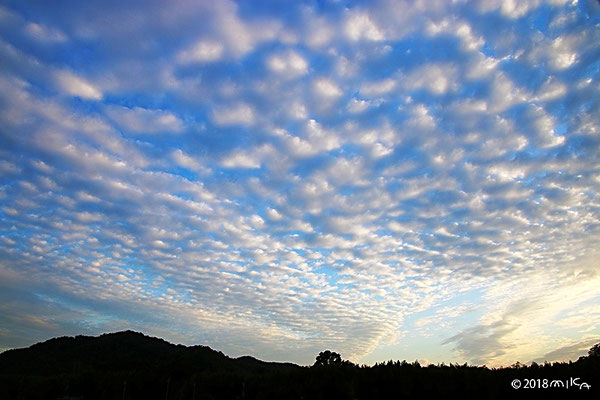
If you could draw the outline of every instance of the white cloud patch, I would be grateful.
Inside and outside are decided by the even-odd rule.
[[[268,57],[266,62],[269,69],[278,74],[292,78],[304,75],[308,72],[308,64],[305,59],[301,57],[298,53],[291,51],[290,52],[272,55]]]
[[[283,217],[277,210],[272,208],[268,208],[267,211],[267,216],[269,220],[274,221],[279,221],[283,219]]]
[[[230,106],[219,107],[213,110],[212,118],[215,123],[222,126],[241,125],[251,125],[255,120],[255,110],[249,105],[244,103],[241,103]]]
[[[340,147],[341,142],[338,136],[333,132],[325,129],[315,120],[311,120],[306,123],[305,130],[307,134],[309,146],[316,151],[330,151]]]
[[[340,97],[343,93],[337,84],[332,80],[325,78],[320,78],[313,81],[313,90],[317,96],[327,100],[332,100]]]
[[[266,145],[256,147],[247,151],[241,150],[236,150],[221,160],[221,165],[228,168],[260,168],[265,158],[274,154],[275,150],[271,145],[266,144]]]
[[[38,23],[30,22],[25,26],[25,30],[27,34],[39,41],[53,43],[59,43],[67,41],[67,36],[63,33],[58,30],[47,27]]]
[[[370,101],[354,98],[352,98],[348,104],[347,106],[347,110],[351,113],[355,114],[356,113],[361,113],[368,109],[370,105]]]
[[[361,94],[368,97],[374,97],[383,95],[388,93],[396,88],[396,81],[392,79],[388,78],[381,81],[373,82],[369,82],[362,85],[360,91]]]
[[[129,108],[120,106],[107,106],[107,115],[120,126],[124,131],[139,134],[154,134],[166,132],[179,133],[183,131],[184,127],[183,121],[170,111],[148,109],[140,107]]]
[[[595,32],[574,30],[574,32],[556,37],[546,37],[540,38],[529,45],[519,57],[533,64],[538,63],[546,63],[550,70],[557,73],[574,67],[581,61],[580,52],[588,52],[591,47],[597,47],[590,43],[598,39],[599,35]]]
[[[344,28],[344,32],[349,39],[353,41],[363,40],[374,41],[380,41],[386,39],[380,28],[373,22],[367,13],[356,11],[357,12],[351,11],[346,20]]]
[[[306,119],[307,117],[307,110],[304,104],[301,103],[296,101],[297,102],[292,103],[289,109],[289,115],[294,119]]]
[[[95,86],[93,84],[69,71],[58,71],[55,73],[56,83],[60,89],[67,94],[75,97],[79,97],[83,99],[96,100],[101,100],[103,97],[102,92]]]
[[[355,159],[353,160],[349,159],[337,158],[325,171],[327,179],[340,185],[366,186],[368,183],[364,176],[366,169],[361,159]]]
[[[503,72],[497,72],[494,77],[492,87],[492,94],[489,101],[490,111],[495,112],[501,112],[517,104],[525,102],[530,96],[525,90],[519,87],[509,78]]]
[[[552,43],[551,48],[551,53],[549,57],[551,65],[556,69],[560,70],[565,69],[569,67],[574,64],[577,60],[577,53],[572,49],[573,45],[573,38],[566,38],[560,37],[555,39]]]
[[[305,16],[306,22],[304,25],[304,34],[306,43],[309,47],[318,48],[326,45],[330,43],[334,36],[335,32],[332,22],[321,16],[317,15],[311,10],[307,11]]]
[[[455,21],[447,19],[436,22],[430,21],[426,27],[427,32],[431,35],[450,34],[454,35],[460,39],[462,46],[465,51],[474,51],[480,48],[485,42],[481,37],[474,34],[472,28],[468,23],[460,21]]]
[[[178,55],[178,61],[185,64],[194,63],[208,63],[217,61],[221,59],[224,52],[224,48],[222,44],[216,41],[206,40],[201,40],[181,52]]]
[[[563,96],[567,93],[567,89],[566,85],[562,83],[553,77],[549,77],[544,83],[539,90],[536,95],[535,100],[544,101],[550,101],[554,100]]]
[[[178,149],[171,152],[171,157],[176,164],[185,168],[195,171],[199,172],[206,173],[210,172],[209,168],[205,167],[199,160],[185,153],[182,150]]]
[[[525,0],[521,1],[515,0],[481,0],[477,2],[481,12],[489,12],[495,10],[499,10],[501,14],[509,18],[520,18],[540,5],[540,0]]]
[[[429,65],[420,66],[409,74],[404,80],[404,86],[411,90],[424,89],[435,95],[441,95],[451,90],[457,90],[456,77],[456,70],[454,66],[449,64],[427,64]]]
[[[87,223],[92,222],[98,222],[102,220],[103,216],[102,215],[98,213],[84,212],[80,212],[76,214],[76,219],[81,222]]]
[[[532,105],[527,108],[526,114],[527,122],[530,124],[529,127],[534,134],[534,139],[537,145],[541,148],[553,147],[564,143],[565,138],[555,133],[555,120],[545,112],[543,108]]]
[[[238,15],[237,5],[234,2],[219,2],[216,6],[216,14],[215,19],[217,30],[219,34],[227,44],[227,48],[230,53],[236,57],[241,57],[254,49],[259,43],[275,39],[280,34],[282,29],[281,24],[278,20],[268,18],[260,20],[246,21]]]

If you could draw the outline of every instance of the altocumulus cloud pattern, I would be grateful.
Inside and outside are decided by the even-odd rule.
[[[224,1],[86,2],[5,1],[0,8],[0,348],[24,346],[55,335],[92,334],[130,328],[182,343],[210,345],[231,355],[252,354],[264,359],[311,363],[318,352],[329,347],[356,362],[424,358],[431,362],[452,361],[497,365],[530,360],[564,360],[582,355],[600,337],[600,195],[600,6],[594,0],[451,1]]]

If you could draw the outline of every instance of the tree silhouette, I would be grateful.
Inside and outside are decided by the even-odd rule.
[[[340,354],[335,352],[331,352],[330,350],[325,350],[327,351],[320,352],[316,359],[314,366],[338,366],[342,365],[342,359]]]
[[[588,356],[591,357],[599,357],[600,359],[600,343],[598,343],[593,346],[592,346],[588,352]]]

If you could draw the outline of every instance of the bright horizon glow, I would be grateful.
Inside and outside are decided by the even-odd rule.
[[[26,346],[54,336],[103,333],[131,329],[176,343],[206,345],[232,356],[251,355],[264,360],[312,364],[318,352],[329,349],[358,364],[397,360],[505,366],[517,362],[575,360],[600,340],[600,28],[600,5],[594,0],[453,1],[449,2],[377,1],[373,2],[183,1],[168,2],[82,2],[6,1],[0,9],[0,350]]]

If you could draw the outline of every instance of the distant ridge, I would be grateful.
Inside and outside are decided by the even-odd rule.
[[[231,358],[218,351],[202,345],[188,346],[172,344],[163,339],[130,330],[117,332],[103,334],[97,337],[80,335],[73,337],[66,336],[50,339],[25,348],[8,350],[0,354],[0,373],[27,374],[43,376],[61,373],[79,373],[98,370],[120,371],[171,368],[175,366],[186,367],[191,371],[245,370],[252,369],[258,370],[270,368],[302,368],[292,363],[265,362],[250,356]]]

